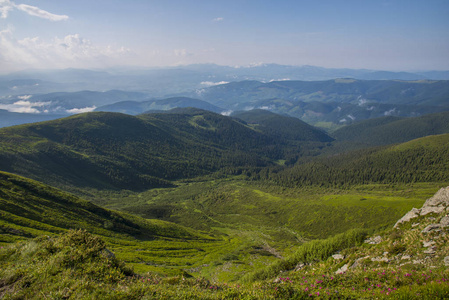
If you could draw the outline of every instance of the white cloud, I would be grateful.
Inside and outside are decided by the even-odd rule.
[[[21,96],[18,96],[19,99],[23,100],[27,100],[31,98],[33,96],[31,95],[25,95]]]
[[[33,102],[21,100],[20,100],[18,101],[17,101],[12,104],[0,104],[0,109],[8,110],[9,112],[26,113],[41,113],[42,111],[38,109],[51,104],[51,102]]]
[[[53,14],[44,10],[40,9],[37,7],[24,4],[19,4],[14,6],[32,16],[34,16],[46,19],[52,21],[63,21],[68,19],[70,18],[66,15],[59,15]]]
[[[0,0],[0,10],[1,18],[7,18],[10,11],[11,11],[15,8],[27,13],[27,14],[52,21],[64,21],[70,18],[66,15],[57,15],[41,9],[37,7],[25,4],[16,4],[9,0]]]
[[[225,111],[221,112],[221,115],[226,116],[230,116],[233,112],[233,110],[227,110],[229,111]]]
[[[213,21],[216,22],[220,22],[224,21],[224,18],[222,17],[216,17],[218,18],[214,18]]]
[[[17,70],[27,68],[56,68],[79,67],[103,67],[114,64],[118,59],[126,56],[130,53],[129,49],[122,47],[117,48],[110,46],[104,46],[94,45],[90,40],[83,38],[78,34],[68,35],[63,38],[55,38],[49,41],[45,41],[37,37],[29,37],[19,40],[14,38],[12,29],[8,28],[0,32],[0,65],[3,65],[4,70]]]
[[[68,113],[73,114],[75,114],[84,113],[94,111],[96,108],[96,106],[91,106],[93,107],[76,108],[70,109],[65,111]]]
[[[390,110],[384,112],[384,116],[390,116],[394,114],[395,114],[396,110],[396,108],[394,108]]]
[[[288,78],[282,78],[280,79],[272,79],[268,82],[283,81],[289,81],[292,79]]]
[[[204,81],[199,84],[207,86],[213,86],[225,84],[226,84],[230,83],[225,81],[218,82]]]
[[[7,18],[8,16],[9,11],[13,10],[14,6],[9,0],[0,0],[0,17],[3,18]]]

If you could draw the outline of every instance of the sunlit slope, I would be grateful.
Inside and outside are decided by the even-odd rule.
[[[276,173],[272,173],[265,176],[278,184],[291,187],[307,185],[326,186],[350,186],[356,184],[381,183],[389,184],[398,183],[431,182],[449,182],[449,134],[443,134],[425,137],[395,146],[354,151],[322,158]]]

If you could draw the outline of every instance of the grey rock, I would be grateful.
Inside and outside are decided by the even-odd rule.
[[[420,210],[416,208],[412,208],[412,210],[410,211],[400,219],[398,220],[394,226],[395,229],[399,224],[410,221],[410,220],[419,216]]]
[[[423,206],[423,208],[429,206],[440,206],[449,207],[449,187],[445,187],[447,188],[442,188],[432,197],[427,200],[426,201]]]
[[[340,260],[344,259],[344,256],[340,254],[335,254],[331,256],[334,258],[332,259],[338,260]]]
[[[429,225],[421,231],[423,232],[421,233],[429,233],[429,232],[437,230],[441,228],[441,225],[439,224],[431,224]]]
[[[449,266],[449,256],[446,256],[443,260],[443,261],[445,265],[445,266]]]
[[[427,242],[423,242],[423,247],[427,248],[428,247],[432,246],[436,243],[433,241],[429,241]]]
[[[356,261],[348,268],[353,269],[354,269],[360,266],[361,266],[361,261],[365,259],[369,258],[369,256],[365,256],[367,257],[364,257],[356,259]]]
[[[386,257],[374,257],[376,258],[371,258],[371,261],[384,262],[389,262],[390,260]]]
[[[411,256],[409,255],[403,255],[401,258],[401,260],[407,260],[411,259]]]
[[[423,207],[420,212],[420,215],[423,216],[428,214],[431,213],[439,214],[445,210],[445,207],[443,206],[426,206],[428,207]]]
[[[428,254],[435,254],[435,250],[433,248],[429,248],[431,249],[428,249],[424,251],[423,252],[423,253]]]
[[[407,222],[416,217],[426,215],[430,213],[434,213],[438,214],[444,211],[444,210],[449,211],[449,187],[445,187],[447,188],[442,188],[432,197],[426,200],[424,204],[421,209],[414,208],[405,215],[399,220],[398,220],[394,226],[395,228],[402,223]]]
[[[411,225],[413,226],[411,227],[415,227],[421,224],[419,223],[415,223]]]
[[[295,268],[295,271],[298,271],[304,268],[306,265],[306,264],[301,262],[297,264]]]
[[[335,272],[335,274],[340,274],[345,273],[348,269],[348,264],[346,264],[344,265]]]
[[[449,226],[449,216],[447,216],[443,217],[440,221],[440,225],[443,227],[445,227]]]
[[[382,237],[380,236],[376,236],[365,240],[364,242],[370,244],[378,244],[382,242]]]

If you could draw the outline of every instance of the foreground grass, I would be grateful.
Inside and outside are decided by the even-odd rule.
[[[20,242],[0,249],[0,297],[4,299],[169,299],[304,299],[308,298],[331,299],[443,299],[449,297],[449,274],[446,268],[441,268],[430,270],[391,268],[386,267],[352,271],[341,274],[330,272],[314,271],[311,267],[305,270],[289,273],[283,276],[253,283],[233,284],[215,282],[200,278],[189,278],[185,276],[161,277],[150,273],[139,275],[118,259],[106,248],[106,244],[99,238],[84,231],[69,231],[68,233],[55,238],[41,237],[25,242]]]

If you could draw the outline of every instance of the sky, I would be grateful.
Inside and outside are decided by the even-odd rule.
[[[233,66],[249,66],[267,63],[290,65],[311,65],[332,68],[345,68],[402,71],[449,70],[449,0],[225,0],[76,0],[0,0],[0,74],[31,68],[84,68],[95,69],[130,66],[139,67],[158,67],[205,63]]]

